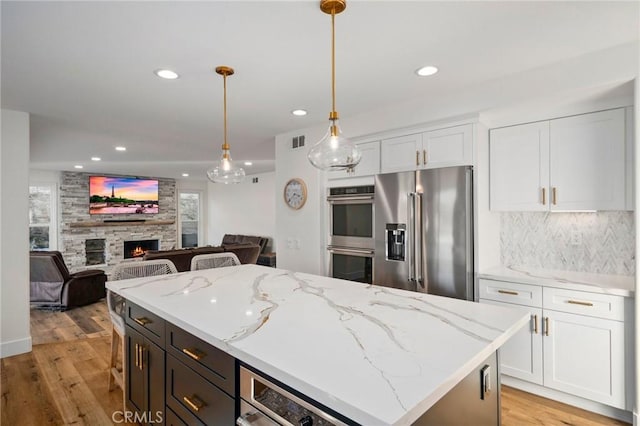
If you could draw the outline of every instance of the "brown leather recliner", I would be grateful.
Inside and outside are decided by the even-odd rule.
[[[65,264],[62,254],[58,251],[31,251],[30,256],[30,301],[32,305],[45,308],[64,310],[92,303],[106,296],[105,284],[107,277],[103,270],[87,270],[71,274]]]
[[[261,248],[258,244],[227,244],[223,246],[225,252],[230,252],[235,253],[239,260],[241,264],[256,264],[258,258],[261,251]]]

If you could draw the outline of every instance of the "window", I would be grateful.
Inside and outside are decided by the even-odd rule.
[[[56,209],[56,184],[37,184],[29,186],[29,228],[30,250],[54,250],[57,248]]]
[[[201,232],[202,232],[200,220],[201,214],[201,192],[180,192],[179,197],[179,220],[180,247],[197,247],[201,240]]]

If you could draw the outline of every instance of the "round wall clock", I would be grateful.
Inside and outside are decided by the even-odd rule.
[[[305,182],[299,178],[292,178],[285,184],[284,191],[284,199],[286,204],[291,208],[297,210],[303,207],[306,201],[307,197],[307,190]]]

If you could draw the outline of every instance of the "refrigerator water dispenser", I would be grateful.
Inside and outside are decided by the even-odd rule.
[[[406,231],[406,224],[387,223],[385,228],[386,242],[386,248],[385,252],[386,256],[386,260],[401,261],[405,261]]]

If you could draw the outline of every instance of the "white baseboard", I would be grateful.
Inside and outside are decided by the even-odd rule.
[[[501,384],[515,388],[547,398],[606,416],[630,423],[633,421],[635,426],[640,426],[637,418],[638,414],[627,411],[596,402],[541,386],[504,375],[501,375]]]
[[[0,343],[0,358],[4,358],[29,352],[32,350],[32,341],[31,336],[24,338]]]
[[[633,426],[640,426],[640,413],[636,412],[634,412],[633,415]]]

